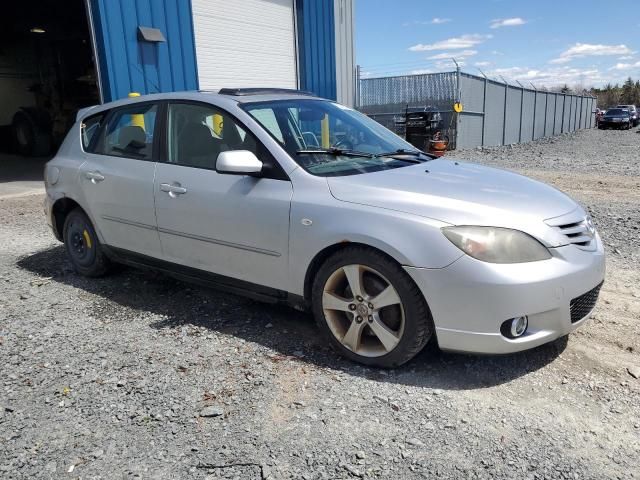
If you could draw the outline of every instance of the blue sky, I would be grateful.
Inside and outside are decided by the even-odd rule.
[[[510,81],[533,82],[536,86],[579,85],[588,87],[624,81],[628,76],[640,79],[640,0],[438,0],[356,0],[356,62],[362,66],[363,76],[380,76],[453,70],[452,56],[458,60],[464,71],[478,74],[478,67],[491,77],[503,76]]]

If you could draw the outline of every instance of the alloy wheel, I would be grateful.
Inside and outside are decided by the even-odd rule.
[[[358,264],[351,264],[340,267],[329,276],[323,288],[322,307],[325,319],[333,335],[344,347],[359,355],[370,357],[377,357],[385,355],[393,351],[402,338],[405,325],[405,310],[400,297],[393,285],[381,273],[370,267]]]

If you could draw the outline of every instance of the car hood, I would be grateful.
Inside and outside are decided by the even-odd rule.
[[[567,244],[567,239],[543,222],[575,211],[575,217],[583,219],[586,214],[576,202],[563,193],[548,185],[511,172],[470,163],[439,159],[408,167],[386,170],[367,174],[328,178],[329,189],[334,197],[338,200],[394,210],[426,217],[453,225],[483,225],[518,229],[535,236],[551,247]]]

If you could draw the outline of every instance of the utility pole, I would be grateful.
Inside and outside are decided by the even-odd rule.
[[[360,96],[361,90],[361,67],[360,65],[356,65],[355,72],[355,80],[354,97],[355,95],[354,101],[354,105],[356,108],[360,106],[361,102]]]

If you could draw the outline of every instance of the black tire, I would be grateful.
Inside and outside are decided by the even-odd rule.
[[[51,151],[51,136],[43,127],[39,125],[38,120],[31,112],[20,110],[14,116],[12,122],[12,129],[15,148],[20,155],[35,157],[48,155]],[[45,124],[45,119],[40,122]]]
[[[84,276],[91,277],[99,277],[105,275],[110,269],[111,265],[109,260],[103,251],[93,226],[90,220],[87,216],[80,208],[76,208],[68,214],[65,220],[63,230],[63,237],[65,246],[67,253],[76,272]]]
[[[374,249],[358,246],[343,249],[330,256],[321,267],[314,279],[312,287],[312,307],[315,319],[319,327],[334,349],[342,355],[349,359],[366,365],[390,368],[399,366],[409,361],[423,349],[434,333],[435,329],[430,311],[422,293],[406,272],[393,260]],[[404,327],[399,341],[393,350],[381,356],[370,357],[358,354],[347,348],[338,340],[331,330],[325,317],[322,302],[324,287],[331,275],[342,267],[353,264],[359,264],[373,269],[382,274],[396,290],[404,308]]]

